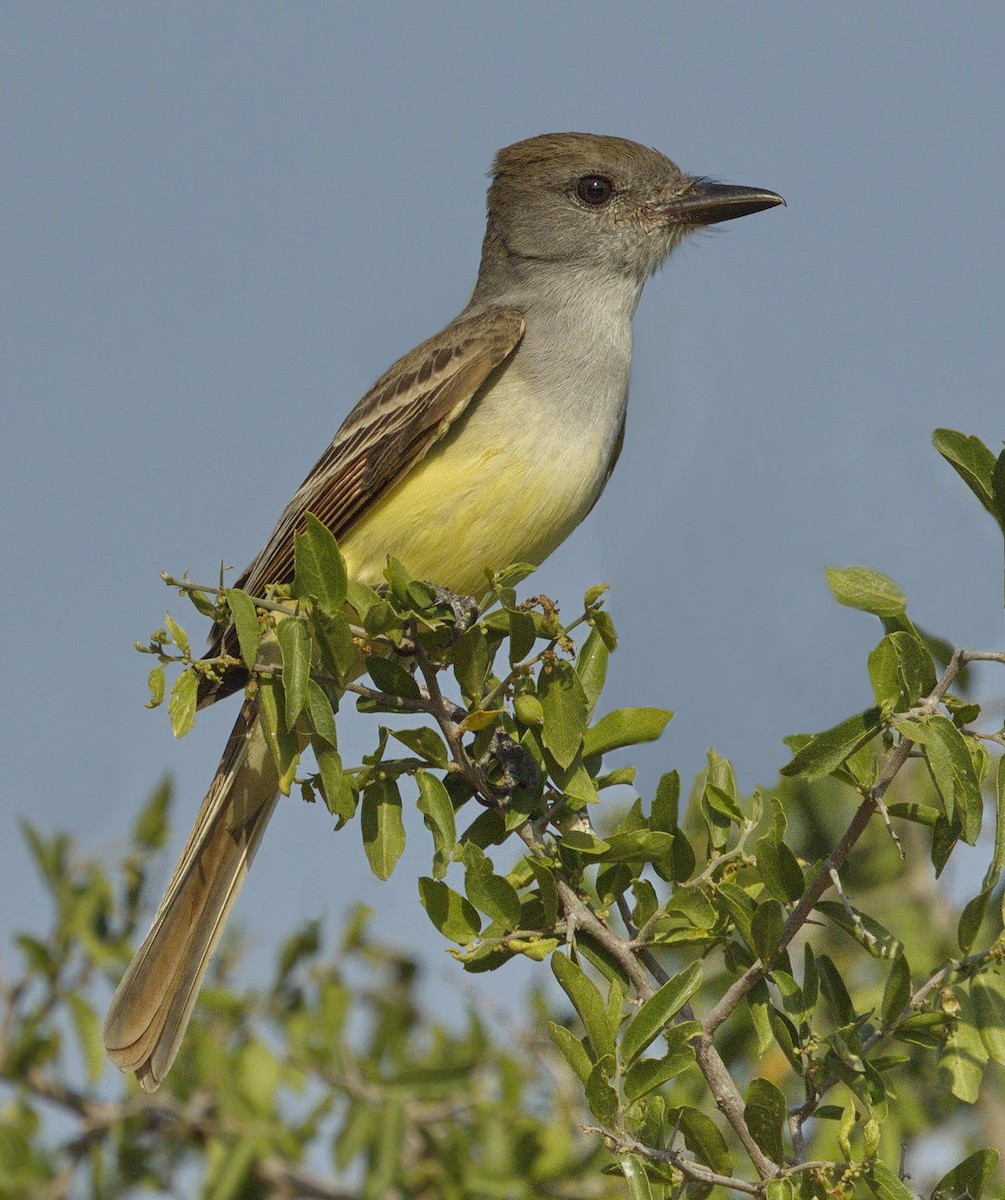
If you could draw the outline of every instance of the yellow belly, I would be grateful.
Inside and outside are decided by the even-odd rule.
[[[549,418],[541,419],[539,407],[518,404],[513,387],[495,388],[491,403],[480,402],[402,481],[369,510],[339,540],[351,576],[371,585],[382,582],[388,555],[400,559],[412,575],[464,594],[485,595],[487,573],[521,561],[538,566],[564,539],[588,512],[604,483],[609,457],[608,439],[555,429]]]

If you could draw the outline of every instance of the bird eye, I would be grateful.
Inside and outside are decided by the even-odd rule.
[[[597,175],[588,175],[579,179],[576,185],[576,195],[584,203],[591,206],[598,206],[608,202],[614,191],[614,187],[610,179]]]

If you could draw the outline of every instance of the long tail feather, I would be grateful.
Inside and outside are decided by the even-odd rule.
[[[258,722],[256,705],[249,699],[244,704],[193,829],[146,938],[123,977],[112,1000],[104,1025],[104,1044],[111,1060],[122,1069],[135,1071],[144,1090],[155,1091],[173,1063],[192,1012],[204,974],[278,798],[278,775]]]

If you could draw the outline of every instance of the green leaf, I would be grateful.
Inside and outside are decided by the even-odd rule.
[[[935,666],[932,654],[921,638],[914,632],[896,631],[887,636],[895,648],[898,658],[898,670],[905,698],[908,703],[913,703],[930,694],[936,685]]]
[[[618,1163],[627,1185],[630,1200],[653,1200],[653,1193],[646,1170],[641,1159],[637,1156],[629,1154],[621,1154],[618,1158]]]
[[[816,911],[820,911],[876,958],[890,958],[903,952],[902,942],[874,918],[853,908],[850,914],[842,902],[820,900],[815,907]]]
[[[220,1142],[210,1141],[207,1158],[210,1165],[203,1190],[206,1200],[238,1200],[241,1195],[246,1193],[246,1187],[257,1150],[255,1143],[248,1137],[228,1138],[225,1148]],[[220,1153],[213,1153],[218,1148]]]
[[[173,735],[177,738],[184,736],[194,725],[199,686],[199,675],[195,669],[187,668],[177,678],[172,686],[168,709]]]
[[[993,477],[996,463],[994,455],[979,438],[941,427],[933,433],[933,443],[936,449],[954,468],[989,513],[996,516],[994,500]]]
[[[347,602],[359,618],[362,624],[367,614],[374,605],[382,602],[378,593],[368,586],[354,580],[349,580],[347,590]]]
[[[747,1002],[757,1041],[757,1049],[756,1054],[759,1059],[775,1044],[769,1017],[770,995],[766,984],[762,978],[750,989]]]
[[[314,636],[317,644],[323,669],[330,673],[336,683],[342,683],[358,674],[361,668],[361,658],[353,640],[352,632],[347,618],[342,611],[331,613],[315,608],[311,619]]]
[[[969,995],[962,991],[957,993],[960,1010],[939,1060],[938,1069],[939,1082],[958,1099],[969,1104],[976,1103],[989,1056],[977,1027],[974,1006]]]
[[[387,694],[410,700],[419,700],[421,692],[413,676],[396,659],[379,656],[373,656],[366,659],[366,669],[377,689]]]
[[[643,1003],[628,1023],[621,1040],[621,1056],[624,1063],[628,1066],[642,1053],[670,1022],[674,1015],[681,1010],[701,984],[702,971],[700,962],[692,962],[689,966],[672,978]]]
[[[99,1080],[104,1071],[105,1061],[101,1025],[93,1009],[86,999],[78,993],[67,991],[63,996],[73,1022],[84,1061],[88,1080],[92,1084]]]
[[[261,638],[261,631],[254,603],[248,593],[241,589],[234,588],[225,590],[224,595],[231,614],[238,640],[242,660],[249,671],[253,671],[257,661]]]
[[[477,707],[482,697],[489,668],[489,656],[485,633],[479,625],[474,625],[461,636],[452,648],[451,659],[455,676],[460,687],[466,704],[470,707]]]
[[[609,981],[618,980],[626,994],[632,985],[622,965],[613,954],[581,929],[577,931],[576,951],[581,959],[589,963]],[[613,1036],[616,1031],[611,1031]]]
[[[585,1085],[593,1069],[593,1064],[581,1040],[574,1035],[569,1029],[553,1021],[549,1021],[547,1027],[552,1040],[581,1082]]]
[[[596,858],[605,853],[609,848],[609,843],[605,840],[586,830],[572,829],[562,835],[560,841],[561,845],[576,852]]]
[[[338,1170],[343,1171],[372,1140],[380,1115],[378,1110],[368,1099],[364,1101],[350,1100],[343,1117],[342,1124],[334,1143],[334,1161]]]
[[[658,738],[673,715],[670,711],[657,708],[623,708],[606,714],[593,726],[587,730],[583,738],[583,758],[605,754],[614,749],[653,741]]]
[[[396,1098],[389,1098],[380,1107],[380,1115],[377,1124],[377,1136],[372,1147],[366,1177],[366,1194],[370,1197],[385,1197],[394,1193],[393,1182],[399,1175],[405,1131],[404,1101]]]
[[[931,828],[935,826],[938,820],[944,820],[939,809],[914,802],[896,802],[888,805],[888,811],[891,816],[910,821]]]
[[[243,1099],[247,1100],[257,1117],[267,1119],[272,1110],[279,1081],[280,1066],[272,1052],[263,1041],[255,1039],[244,1045],[238,1053],[236,1064],[237,1086]]]
[[[947,1173],[936,1185],[931,1195],[931,1200],[979,1200],[993,1183],[1000,1157],[998,1151],[993,1149],[983,1149],[972,1154]]]
[[[987,887],[975,897],[970,900],[965,907],[958,923],[957,939],[962,955],[968,954],[980,929],[986,911],[987,905],[993,891],[993,887]]]
[[[410,574],[402,562],[392,555],[387,561],[384,571],[384,576],[389,586],[389,590],[394,599],[399,602],[402,607],[407,607],[410,603],[410,586],[413,581]]]
[[[581,680],[569,664],[561,660],[556,660],[547,674],[543,674],[539,682],[538,694],[544,709],[545,721],[541,731],[543,744],[562,768],[568,768],[580,751],[587,720],[588,701]]]
[[[162,664],[151,668],[148,677],[148,686],[151,698],[144,706],[148,708],[155,708],[161,704],[165,695],[165,672]]]
[[[904,954],[900,953],[894,956],[884,990],[881,1011],[881,1019],[884,1027],[889,1028],[906,1009],[912,994],[911,974],[909,965]]]
[[[581,681],[587,700],[587,708],[588,720],[592,715],[606,682],[607,664],[610,651],[597,629],[593,627],[577,655],[575,669]]]
[[[766,834],[756,841],[756,863],[762,879],[770,895],[784,904],[795,902],[802,896],[805,886],[803,873],[795,856],[786,843],[777,839],[773,834]]]
[[[816,1006],[819,990],[819,974],[815,955],[808,941],[804,946],[804,963],[802,989],[806,1011],[811,1014]]]
[[[493,872],[491,862],[479,847],[469,843],[464,848],[465,874],[465,891],[470,901],[493,921],[498,923],[508,930],[519,928],[522,908],[516,889],[504,878]]]
[[[170,613],[165,613],[165,624],[173,642],[182,652],[186,656],[190,654],[190,642],[186,631],[175,622]]]
[[[635,902],[633,907],[632,918],[637,928],[642,928],[657,913],[659,902],[654,887],[648,880],[636,879],[631,886]]]
[[[302,599],[314,596],[320,606],[330,612],[340,611],[348,596],[348,580],[346,566],[333,535],[327,527],[311,513],[306,513],[306,529],[295,536],[293,594]]]
[[[713,789],[718,793],[719,801],[727,815],[733,820],[742,821],[743,815],[737,804],[737,791],[732,764],[716,752],[711,746],[707,752],[707,763],[705,777],[705,790]]]
[[[893,1031],[893,1035],[897,1040],[931,1049],[940,1049],[947,1035],[946,1027],[949,1023],[949,1018],[941,1011],[917,1013],[902,1020]]]
[[[999,973],[993,971],[980,973],[971,980],[970,992],[975,1017],[980,1037],[989,1056],[998,1063],[1005,1064],[1005,980]]]
[[[585,1091],[586,1100],[592,1114],[603,1127],[613,1129],[617,1126],[620,1110],[619,1100],[616,1092],[607,1081],[609,1076],[613,1073],[613,1058],[601,1058],[593,1068],[586,1082]]]
[[[172,788],[170,781],[165,777],[153,791],[133,823],[131,837],[136,844],[146,850],[157,850],[162,848],[166,842],[169,829],[167,815],[171,800]]]
[[[598,792],[606,788],[618,786],[632,786],[637,776],[637,769],[628,765],[610,771],[596,777],[595,786]]]
[[[789,960],[787,956],[780,960],[777,966],[769,975],[769,979],[779,991],[784,1011],[795,1021],[803,1021],[811,1012],[811,1008],[807,1004],[802,989],[792,974]],[[812,991],[813,980],[810,981]]]
[[[902,694],[902,684],[900,670],[900,659],[892,635],[886,635],[870,653],[868,657],[868,671],[877,706],[887,712],[892,712],[896,710]]]
[[[306,703],[310,671],[311,642],[306,621],[300,617],[287,617],[278,622],[276,632],[282,656],[286,729],[292,731]]]
[[[702,1162],[719,1174],[732,1175],[732,1157],[723,1136],[711,1118],[699,1110],[688,1106],[668,1109],[668,1116],[671,1127],[676,1122],[684,1137],[686,1147]]]
[[[280,777],[280,790],[287,796],[295,776],[300,754],[298,737],[288,729],[281,715],[284,711],[283,686],[279,679],[269,676],[260,678],[257,702],[259,724]]]
[[[716,885],[717,907],[723,915],[727,915],[732,921],[743,940],[752,948],[752,941],[750,929],[751,920],[757,904],[744,889],[729,881],[724,881]]]
[[[615,1033],[619,1029],[624,1008],[626,992],[617,979],[610,981],[608,992],[607,1005],[608,1024]]]
[[[532,652],[537,636],[537,630],[533,617],[530,613],[517,610],[508,613],[509,633],[509,660],[511,666],[515,666],[526,658]]]
[[[361,829],[365,851],[373,874],[381,880],[387,880],[405,847],[405,833],[402,818],[402,804],[397,782],[391,779],[376,779],[364,788],[361,809]]]
[[[678,771],[674,770],[663,775],[660,779],[652,805],[650,824],[654,831],[673,833],[677,830],[679,822],[680,777]]]
[[[959,839],[959,825],[950,822],[940,813],[936,820],[933,830],[931,846],[931,858],[937,879],[939,877]]]
[[[785,915],[781,904],[773,898],[759,904],[751,919],[751,937],[754,949],[763,964],[767,966],[772,962],[781,941],[785,923]]]
[[[996,817],[994,850],[984,880],[984,887],[992,886],[996,883],[1000,872],[1005,866],[1005,754],[998,759],[995,777],[995,809]]]
[[[596,802],[599,798],[596,785],[581,757],[577,754],[569,768],[562,768],[556,762],[551,767],[551,776],[556,788],[561,791],[569,808],[575,810],[581,809],[588,804]]]
[[[715,908],[704,892],[699,887],[678,887],[664,906],[664,912],[669,916],[680,913],[692,926],[707,932],[713,928],[718,918]]]
[[[665,870],[658,865],[656,869],[664,878],[668,878],[678,884],[686,882],[694,872],[696,864],[696,856],[694,850],[686,836],[681,832],[675,836],[670,856],[670,860]]]
[[[853,1005],[840,973],[829,956],[825,954],[819,954],[816,958],[816,963],[820,987],[834,1014],[836,1023],[839,1027],[851,1024],[855,1017]]]
[[[803,1074],[805,1070],[805,1064],[801,1059],[799,1047],[800,1043],[798,1032],[793,1023],[786,1014],[771,1004],[767,1010],[767,1017],[773,1039],[796,1073]]]
[[[627,1101],[632,1102],[660,1087],[695,1063],[694,1051],[689,1048],[674,1051],[659,1059],[645,1058],[637,1059],[626,1072],[624,1079],[624,1090]]]
[[[783,1162],[783,1130],[787,1117],[787,1106],[784,1093],[773,1083],[766,1079],[757,1077],[749,1084],[745,1098],[744,1117],[751,1134],[762,1151],[774,1162],[779,1164]]]
[[[336,749],[338,742],[332,702],[322,687],[313,679],[309,677],[307,685],[307,707],[312,731],[332,747]]]
[[[602,843],[607,847],[595,855],[599,862],[614,862],[651,863],[665,860],[671,851],[675,835],[642,830],[612,834]]]
[[[893,581],[881,574],[864,567],[856,566],[842,569],[828,566],[826,570],[826,579],[833,596],[840,604],[868,612],[880,617],[895,617],[903,615],[906,609],[906,597]]]
[[[414,774],[419,791],[417,806],[433,838],[434,848],[433,877],[442,880],[457,840],[454,808],[446,788],[438,778],[420,769]]]
[[[916,1200],[914,1195],[903,1182],[896,1173],[879,1160],[870,1165],[866,1178],[866,1182],[877,1200]]]
[[[589,1038],[594,1058],[598,1063],[608,1058],[613,1072],[615,1047],[614,1034],[609,1023],[606,1008],[599,991],[579,966],[563,954],[557,951],[551,955],[551,964],[554,975],[576,1010]]]
[[[356,807],[356,796],[345,779],[342,760],[338,751],[322,739],[314,738],[311,744],[320,773],[323,797],[330,813],[339,819],[336,828],[341,828],[354,815]]]
[[[411,729],[391,730],[391,735],[417,755],[437,768],[446,770],[449,761],[446,747],[440,735],[426,725]]]
[[[543,908],[544,922],[544,929],[553,929],[557,919],[559,904],[558,892],[554,874],[550,867],[543,861],[528,856],[526,862],[538,885],[538,893]]]
[[[883,728],[882,712],[875,707],[842,722],[828,730],[812,736],[797,751],[790,762],[781,769],[781,774],[788,777],[799,776],[812,780],[827,775],[843,763],[848,757],[875,737]]]
[[[1005,449],[998,454],[992,474],[992,513],[995,517],[1002,531],[1005,532]]]
[[[421,877],[418,881],[420,900],[432,923],[445,938],[463,946],[469,944],[481,931],[481,920],[476,909],[469,901],[440,881],[427,877]]]
[[[965,738],[948,718],[936,714],[920,719],[902,719],[895,722],[902,735],[921,746],[937,789],[943,801],[947,819],[959,825],[961,838],[970,845],[974,845],[980,831],[983,812],[983,802],[979,783]]]
[[[788,1178],[777,1178],[766,1181],[764,1195],[766,1200],[797,1200],[792,1180]]]
[[[590,622],[603,640],[609,651],[613,652],[617,648],[618,636],[612,618],[606,610],[597,610],[591,616]]]

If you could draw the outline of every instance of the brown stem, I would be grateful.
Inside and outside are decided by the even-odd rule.
[[[816,903],[832,883],[832,873],[838,872],[864,831],[890,785],[910,755],[914,742],[902,736],[900,740],[888,753],[875,783],[857,810],[848,828],[787,920],[776,953],[782,953],[805,922]],[[736,980],[707,1015],[703,1023],[706,1033],[713,1034],[755,985],[768,974],[770,965],[758,961]],[[917,708],[923,713],[933,711],[940,702],[963,665],[977,656],[958,649],[953,654],[942,676],[932,691]]]

